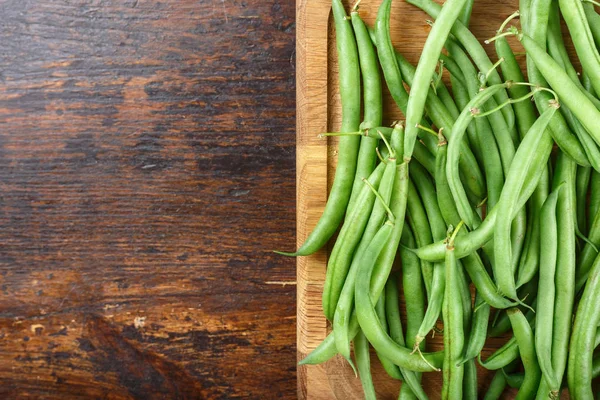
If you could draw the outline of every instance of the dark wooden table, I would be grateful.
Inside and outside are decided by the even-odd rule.
[[[268,253],[268,249],[291,249],[295,243],[295,114],[294,1],[226,0],[0,0],[0,399],[221,399],[234,398],[275,399],[295,397],[295,261]]]

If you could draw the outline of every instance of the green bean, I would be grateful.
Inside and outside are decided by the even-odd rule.
[[[592,244],[596,246],[600,245],[600,208],[596,208],[596,213],[593,218],[593,220],[588,233],[588,239],[591,243],[586,243],[579,257],[576,275],[576,293],[584,286],[591,267],[598,253]],[[593,200],[593,195],[594,191],[593,178],[592,181],[592,198],[591,203]]]
[[[457,226],[460,221],[460,216],[453,200],[446,176],[447,147],[447,141],[441,133],[439,135],[438,151],[436,156],[435,179],[435,190],[440,211],[444,220],[447,225]]]
[[[561,109],[563,115],[569,126],[576,135],[581,143],[592,167],[596,170],[600,170],[600,150],[591,136],[574,116],[572,112],[566,106]],[[584,169],[589,167],[583,166]]]
[[[522,28],[524,32],[529,32],[530,30],[530,25],[529,20],[530,22],[531,6],[532,0],[519,0],[520,23]]]
[[[501,113],[492,113],[486,116],[492,127],[492,130],[499,149],[502,161],[502,166],[506,174],[515,152],[514,144],[510,136],[506,134],[509,129]],[[472,97],[479,92],[480,86],[478,83],[474,89],[469,84],[470,81],[469,76],[477,76],[475,69],[467,56],[457,43],[449,39],[446,45],[448,50],[460,66],[467,81],[467,87]],[[495,109],[498,105],[492,97],[487,102],[480,107],[482,111],[489,109]],[[515,141],[518,139],[515,137]]]
[[[501,369],[502,373],[504,373],[505,378],[507,383],[509,387],[518,389],[522,386],[524,381],[525,375],[524,373],[519,373],[509,374],[505,373],[504,369]]]
[[[515,156],[506,180],[498,205],[498,214],[494,231],[494,244],[495,262],[493,266],[494,274],[500,292],[515,300],[517,295],[514,274],[511,264],[512,260],[512,249],[510,241],[511,225],[511,217],[518,209],[516,207],[523,184],[524,172],[530,170],[533,154],[537,151],[543,135],[547,135],[547,125],[557,110],[556,106],[547,109],[534,124],[525,137]]]
[[[436,92],[429,90],[427,97],[425,108],[427,114],[431,115],[432,120],[436,124],[442,124],[442,120],[451,121],[455,120],[459,113],[458,109],[455,104],[443,82],[440,82],[436,88]],[[402,54],[396,51],[395,55],[402,75],[408,86],[412,86],[416,69]],[[434,72],[433,79],[438,77]],[[431,145],[435,144],[433,140],[431,140]]]
[[[561,28],[558,2],[552,2],[549,18],[548,43],[548,52],[565,70],[573,82],[581,89],[585,90],[584,93],[595,105],[598,109],[600,106],[600,100],[590,93],[588,88],[585,88],[579,80],[579,75],[570,61],[569,55],[564,43]]]
[[[583,6],[589,25],[592,35],[597,47],[600,47],[600,16],[594,9],[594,5],[586,2]]]
[[[422,274],[418,257],[404,247],[400,247],[399,251],[402,264],[402,270],[403,290],[406,306],[406,316],[407,320],[406,327],[406,344],[408,348],[414,348],[414,339],[423,320],[425,312],[425,297]],[[409,227],[405,226],[402,232],[402,237],[401,242],[404,246],[413,247],[415,244],[415,239]]]
[[[589,185],[591,173],[591,168],[587,167],[578,167],[577,170],[576,181],[576,185],[577,225],[582,234],[587,235],[587,223],[586,210],[587,196]]]
[[[390,329],[390,334],[393,340],[401,346],[406,346],[403,334],[398,303],[399,297],[399,293],[397,283],[397,277],[393,274],[390,280],[389,278],[385,288],[386,314]],[[420,399],[424,400],[428,399],[420,383],[420,375],[412,371],[404,369],[400,369],[401,372],[404,377],[406,384],[410,387],[412,392]]]
[[[423,276],[428,295],[429,303],[423,320],[418,330],[415,340],[417,346],[435,324],[440,314],[445,282],[443,275],[440,271],[441,265],[438,264],[434,265],[427,262],[421,263]],[[408,201],[408,210],[409,222],[413,228],[413,232],[417,232],[417,244],[419,241],[419,236],[426,236],[428,240],[432,240],[431,236],[430,223],[426,215],[420,208],[422,203],[412,182],[409,182]],[[441,217],[437,204],[433,203],[436,210],[429,210],[432,215],[433,221],[437,221],[437,230],[436,234],[439,235],[439,217]],[[443,229],[445,237],[445,225]]]
[[[398,165],[397,177],[394,186],[390,206],[391,210],[397,221],[395,225],[390,238],[377,260],[373,270],[371,285],[371,292],[375,299],[378,299],[384,288],[387,281],[397,253],[401,237],[404,224],[401,223],[404,219],[406,212],[406,201],[408,189],[408,165],[405,163]],[[403,144],[402,137],[398,143]],[[399,147],[397,153],[401,154]]]
[[[476,294],[475,305],[476,310],[473,318],[469,337],[462,356],[459,362],[463,363],[475,358],[480,353],[484,346],[487,333],[490,311],[490,305],[484,302],[479,292]]]
[[[398,400],[411,400],[416,399],[416,397],[412,392],[408,386],[409,385],[402,384],[401,386],[399,395]]]
[[[543,76],[555,90],[561,100],[573,113],[580,121],[596,142],[600,145],[600,133],[596,128],[595,124],[600,118],[600,112],[593,104],[570,79],[568,76],[552,58],[532,39],[526,35],[520,34],[519,39]]]
[[[477,142],[476,148],[480,159],[482,159],[486,176],[487,191],[488,203],[493,207],[499,198],[504,180],[504,172],[502,168],[502,164],[501,155],[498,148],[497,143],[487,117],[475,119],[475,134],[477,138],[471,142]],[[466,55],[458,45],[451,40],[448,40],[447,45],[448,50],[453,54],[462,71],[465,78],[470,99],[473,99],[480,90],[480,86],[477,76],[477,72]],[[494,107],[493,99],[491,97],[486,103]],[[495,114],[498,116],[503,120],[501,114]],[[463,106],[463,111],[469,105]],[[474,126],[470,123],[467,127],[468,133],[468,126]]]
[[[460,171],[466,179],[465,180],[466,187],[481,201],[485,196],[484,179],[479,168],[475,155],[472,152],[467,143],[461,143],[461,158],[459,162]],[[435,94],[429,90],[426,100],[425,109],[432,119],[435,125],[449,132],[453,129],[454,118]],[[416,72],[413,66],[401,55],[397,52],[396,57],[401,68],[405,72],[404,77],[408,85],[411,86],[411,91],[413,91],[414,76]],[[426,142],[428,146],[435,145],[430,143],[431,137],[427,134],[428,141]]]
[[[492,370],[496,370],[502,368],[506,366],[519,357],[519,348],[515,337],[512,337],[500,348],[495,352],[484,362],[479,357],[479,362],[485,369]]]
[[[341,229],[328,261],[325,282],[323,292],[323,308],[325,315],[329,320],[333,320],[335,309],[347,275],[355,248],[358,244],[363,233],[375,201],[375,196],[368,186],[364,186],[357,200],[361,206],[354,209],[347,217]],[[377,187],[383,175],[385,164],[381,163],[371,175],[368,180],[373,186]]]
[[[415,235],[416,242],[419,247],[421,242],[425,244],[433,242],[432,234],[427,215],[422,202],[412,182],[409,182],[408,186],[407,205],[407,219],[410,226]],[[427,261],[421,261],[421,267],[428,299],[431,298],[432,289],[433,271],[434,267],[432,263]]]
[[[479,228],[466,234],[459,238],[460,239],[455,245],[455,251],[458,258],[462,258],[484,246],[493,236],[494,225],[496,221],[497,207],[494,207],[487,215]],[[527,200],[535,190],[546,167],[541,161],[548,158],[552,149],[553,143],[552,138],[547,138],[547,140],[543,140],[538,149],[535,153],[532,165],[537,165],[538,169],[533,169],[527,172],[525,180],[516,209],[521,209],[525,204]],[[412,249],[420,259],[433,262],[440,261],[443,257],[445,245],[444,241],[439,241],[427,246],[421,247],[417,249]]]
[[[294,253],[280,253],[285,255],[302,256],[310,255],[321,249],[336,231],[344,216],[351,194],[354,181],[360,138],[349,136],[340,138],[338,149],[338,161],[334,181],[324,211],[317,224],[302,246]],[[332,0],[332,6],[335,23],[338,54],[338,60],[345,60],[339,64],[339,78],[342,109],[341,132],[354,132],[358,130],[360,119],[360,75],[357,46],[352,30],[352,27],[340,0]]]
[[[463,394],[463,388],[464,364],[457,365],[463,350],[464,341],[463,308],[460,298],[459,270],[457,260],[454,254],[454,241],[455,233],[449,238],[446,251],[445,270],[447,282],[443,304],[444,332],[444,344],[445,354],[443,368],[443,374],[442,399],[461,399]],[[461,229],[459,225],[456,229]]]
[[[484,400],[495,400],[499,399],[502,394],[503,393],[507,383],[504,375],[500,369],[495,374],[492,380],[484,397]]]
[[[359,243],[354,252],[351,264],[338,299],[335,305],[335,310],[333,316],[333,330],[337,348],[341,355],[350,362],[350,339],[348,335],[349,322],[353,308],[355,280],[360,261],[365,250],[384,221],[386,213],[385,205],[390,203],[396,174],[396,162],[395,158],[389,159],[380,182],[378,191],[383,201],[375,202]],[[393,143],[399,143],[401,136],[401,127],[398,125],[392,134]],[[341,236],[342,240],[346,240],[344,236]]]
[[[575,317],[570,348],[568,376],[568,385],[572,398],[577,399],[593,399],[594,397],[591,384],[593,371],[593,347],[596,330],[600,319],[600,308],[597,301],[600,296],[600,257],[597,257],[591,270],[589,278],[587,282]]]
[[[432,236],[434,240],[442,240],[446,235],[446,226],[439,207],[437,203],[437,198],[433,184],[429,179],[422,167],[416,163],[412,163],[410,170],[412,180],[417,188],[426,210],[428,220],[427,225],[431,227]],[[422,323],[415,338],[416,345],[419,345],[422,340],[434,326],[440,314],[441,310],[445,282],[443,266],[437,264],[433,266],[429,296],[429,303]],[[409,194],[411,191],[412,182],[409,186]],[[424,227],[419,227],[420,231]]]
[[[465,49],[480,71],[491,71],[488,80],[492,85],[501,84],[502,81],[497,71],[493,69],[493,65],[484,49],[478,40],[460,21],[456,21],[452,27],[451,32]],[[441,9],[440,5],[431,0],[407,0],[408,3],[418,7],[437,20],[439,17]],[[502,113],[510,129],[515,129],[515,119],[512,107],[508,106],[501,110]],[[494,97],[500,105],[509,99],[505,89],[494,93]]]
[[[453,92],[457,105],[461,110],[465,108],[470,100],[469,93],[466,84],[460,83],[465,81],[465,77],[460,70],[460,78],[457,78],[455,74],[451,73],[450,78]],[[475,124],[472,123],[467,126],[467,137],[470,145],[473,149],[473,151],[478,163],[484,167],[484,172],[487,174],[485,170],[485,158],[482,154],[482,149],[479,142],[486,140],[484,138],[480,139],[477,127],[477,119]],[[484,121],[487,123],[487,119],[480,119]],[[487,187],[490,183],[486,181]],[[489,192],[488,194],[488,201],[489,199]],[[447,59],[451,61],[451,58]],[[490,130],[491,135],[491,127]]]
[[[359,331],[354,340],[354,344],[355,354],[359,376],[362,384],[364,394],[366,400],[376,400],[376,394],[372,378],[370,364],[369,343],[363,333]]]
[[[588,215],[587,214],[588,219],[593,220],[593,219],[597,213],[598,209],[600,209],[600,173],[596,171],[592,171],[591,175],[590,184],[589,206]]]
[[[476,362],[474,358],[473,358],[469,360],[464,364],[463,390],[463,399],[472,400],[478,400],[478,389],[477,366]]]
[[[383,117],[382,94],[382,87],[380,74],[374,47],[369,37],[369,33],[364,23],[357,12],[354,10],[351,14],[351,21],[356,40],[358,51],[358,58],[360,67],[363,86],[364,110],[363,122],[359,126],[360,130],[381,126]],[[375,150],[378,144],[378,140],[362,136],[360,142],[360,146],[358,154],[356,172],[352,192],[349,203],[349,210],[351,210],[363,184],[362,179],[369,176],[376,166],[376,155]]]
[[[477,289],[487,303],[498,308],[505,308],[513,306],[515,304],[507,300],[498,294],[497,289],[484,267],[479,256],[475,251],[463,258],[463,265]],[[440,135],[440,147],[436,159],[436,190],[438,201],[442,215],[447,225],[457,226],[460,221],[460,217],[452,200],[446,177],[446,159],[447,143],[442,135]],[[458,235],[459,239],[466,232],[461,230]]]
[[[468,227],[473,228],[476,223],[474,212],[466,196],[464,188],[460,181],[458,167],[458,161],[460,157],[460,144],[465,133],[466,128],[474,117],[473,111],[478,109],[482,105],[495,93],[505,88],[508,84],[501,84],[492,86],[477,94],[469,103],[463,111],[453,127],[452,133],[448,138],[447,175],[448,181],[453,197],[457,204],[457,208],[461,217],[465,222]]]
[[[356,314],[359,324],[365,335],[376,351],[384,353],[399,367],[419,372],[431,371],[439,367],[439,359],[434,355],[424,354],[422,357],[399,345],[383,330],[374,310],[370,295],[370,283],[372,272],[372,264],[385,245],[393,231],[393,224],[387,222],[379,231],[365,252],[362,263],[357,275],[355,295]],[[396,216],[396,223],[402,223],[401,219]]]
[[[468,0],[462,10],[458,19],[464,26],[468,27],[469,25],[470,20],[472,12],[472,8],[474,3],[474,0]]]
[[[375,311],[382,328],[385,332],[390,332],[392,339],[397,340],[394,338],[394,334],[391,334],[390,325],[389,325],[386,311],[387,305],[387,296],[381,296],[377,302],[375,306]],[[393,378],[399,380],[403,380],[402,376],[398,367],[381,352],[376,352],[378,358],[382,366],[389,376]]]
[[[560,10],[568,28],[576,51],[583,68],[590,77],[591,82],[596,92],[600,92],[600,55],[594,43],[594,39],[583,6],[583,2],[579,0],[558,0]]]
[[[537,281],[530,281],[518,289],[518,297],[524,299],[521,305],[518,306],[526,315],[529,320],[533,321],[535,314],[531,309],[536,307],[537,301],[538,284]],[[505,310],[498,310],[499,314],[495,316],[493,324],[489,330],[488,336],[492,337],[497,337],[508,331],[511,327],[509,318]]]
[[[505,60],[500,65],[505,81],[524,82],[525,78],[518,64],[514,54],[507,40],[502,37],[495,40],[495,46],[496,52],[499,58]],[[534,108],[531,102],[524,101],[515,103],[513,105],[520,138],[522,140],[536,119]],[[522,85],[512,85],[508,90],[511,98],[514,99],[522,98],[530,92],[530,88]],[[523,24],[523,17],[520,22]]]
[[[597,95],[591,85],[591,81],[588,75],[587,75],[584,70],[581,75],[582,80],[582,84],[585,90],[591,95],[595,97]]]
[[[559,194],[558,198],[557,209],[558,246],[556,274],[560,279],[555,280],[556,290],[554,308],[552,354],[552,365],[558,381],[562,381],[566,364],[571,327],[575,290],[575,257],[576,253],[575,244],[575,220],[573,211],[575,207],[575,182],[576,164],[562,153],[558,156],[553,179],[553,188],[555,189],[564,182],[564,187]]]
[[[418,133],[417,126],[422,118],[427,94],[429,90],[429,85],[442,49],[451,29],[458,17],[458,15],[465,4],[466,0],[447,0],[441,10],[425,42],[412,84],[407,107],[406,118],[406,125],[407,123],[405,138],[404,158],[408,160],[411,158]]]
[[[435,156],[427,149],[423,143],[417,141],[414,151],[413,156],[422,166],[426,168],[429,173],[433,176],[435,169]],[[393,128],[387,127],[375,127],[364,131],[352,133],[354,135],[365,135],[371,138],[380,138],[382,134],[386,139],[390,140]],[[323,136],[337,136],[343,134],[323,134]]]
[[[527,25],[528,29],[523,32],[530,36],[548,58],[553,59],[545,53],[546,47],[548,22],[551,8],[551,0],[536,0],[532,2]],[[568,154],[581,165],[590,165],[583,148],[576,138],[570,131],[564,119],[560,113],[556,113],[550,124],[550,132],[560,149]],[[545,76],[534,61],[532,56],[528,51],[527,58],[527,68],[529,79],[531,83],[541,87],[547,87],[548,83]],[[551,98],[549,93],[545,92],[539,92],[534,96],[538,110],[542,113],[548,106],[548,102]]]
[[[559,383],[553,369],[551,357],[552,350],[554,307],[555,291],[555,278],[558,242],[556,208],[561,185],[548,196],[542,208],[540,218],[541,236],[541,244],[544,250],[540,252],[541,257],[540,262],[539,285],[536,324],[535,349],[543,376],[552,393],[558,392]]]
[[[401,72],[395,58],[393,45],[390,34],[390,16],[392,0],[383,0],[378,10],[376,19],[374,32],[376,40],[377,53],[384,77],[391,95],[398,106],[404,113],[408,102],[408,94],[403,85]]]
[[[535,350],[533,333],[527,320],[521,311],[517,308],[510,308],[508,312],[519,351],[524,366],[525,374],[524,378],[516,398],[518,400],[532,398],[536,393],[541,377],[541,372],[538,363]]]
[[[592,371],[592,375],[594,380],[600,376],[600,355],[593,357]]]

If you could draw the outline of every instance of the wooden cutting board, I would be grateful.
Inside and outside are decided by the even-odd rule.
[[[327,192],[333,178],[336,158],[336,139],[318,139],[318,133],[338,131],[340,124],[340,109],[334,29],[330,9],[330,0],[297,0],[297,241],[299,247],[318,221],[327,200]],[[329,328],[321,308],[321,296],[326,267],[327,251],[323,250],[314,255],[297,259],[297,340],[298,360],[302,359],[326,337]],[[298,367],[298,394],[300,399],[363,399],[359,378],[355,377],[347,363],[338,356],[323,365]],[[431,17],[401,0],[394,0],[392,8],[391,31],[394,44],[409,61],[416,65],[430,27],[426,21]],[[470,27],[483,44],[483,40],[492,37],[505,18],[518,8],[518,1],[476,0]],[[373,358],[374,377],[379,399],[397,399],[400,384],[388,377],[379,366],[379,362]],[[366,23],[372,26],[381,0],[362,0],[359,11]],[[424,386],[432,399],[440,398],[441,374],[425,374]],[[387,92],[384,99],[386,123],[403,118]],[[487,387],[494,373],[481,368],[478,372],[480,395]],[[503,338],[488,340],[483,356],[487,357],[507,340]],[[428,339],[428,349],[440,349],[442,339],[440,335],[432,340]],[[493,62],[497,59],[493,45],[484,45]],[[511,39],[515,53],[523,49]],[[525,56],[517,57],[523,65]],[[352,7],[346,1],[347,11]],[[507,392],[507,399],[514,396]]]

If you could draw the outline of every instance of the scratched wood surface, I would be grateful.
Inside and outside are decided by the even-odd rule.
[[[295,316],[295,260],[273,255],[268,250],[293,246],[295,233],[294,4],[285,1],[107,0],[39,1],[1,0],[0,5],[0,399],[165,399],[294,398],[296,393]]]
[[[318,133],[338,131],[341,122],[339,95],[337,80],[337,60],[334,31],[330,13],[330,0],[297,0],[297,122],[297,236],[298,246],[306,238],[316,223],[325,204],[327,190],[332,181],[336,157],[336,140],[326,141],[317,137]],[[298,290],[297,294],[298,308],[298,359],[302,359],[325,338],[330,328],[322,313],[321,298],[328,252],[324,250],[315,255],[298,259]],[[362,399],[360,383],[346,362],[337,357],[321,366],[303,366],[298,368],[298,394],[300,398],[313,399]],[[394,44],[415,66],[430,28],[427,22],[431,17],[403,1],[393,1],[392,6],[391,31]],[[518,1],[476,0],[470,27],[482,44],[484,39],[492,37],[505,18],[518,8]],[[374,377],[379,399],[396,399],[400,384],[388,378],[374,358]],[[372,27],[381,0],[363,0],[360,4],[360,16]],[[439,398],[441,391],[441,374],[426,374],[424,387],[432,399]],[[384,96],[384,110],[387,123],[403,118],[387,92]],[[478,368],[479,393],[481,398],[493,376],[491,372]],[[488,339],[483,354],[484,358],[503,345],[507,338]],[[441,349],[442,335],[437,335],[433,340],[429,339],[429,350]],[[493,45],[484,46],[492,60],[497,61]],[[512,38],[508,38],[517,53],[523,48]],[[516,391],[506,390],[505,398],[513,398]],[[518,60],[524,68],[525,56],[518,55]],[[351,5],[350,1],[345,1],[348,11]],[[571,44],[567,43],[569,50],[574,54]]]

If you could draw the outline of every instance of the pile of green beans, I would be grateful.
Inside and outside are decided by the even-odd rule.
[[[342,119],[339,132],[320,134],[340,136],[335,178],[323,214],[304,244],[296,252],[283,255],[309,256],[325,246],[337,232],[329,257],[323,291],[323,313],[331,323],[331,334],[299,364],[319,364],[341,354],[360,378],[366,399],[377,398],[371,370],[371,347],[388,375],[399,382],[399,399],[428,399],[422,380],[424,372],[442,371],[441,399],[499,399],[505,390],[513,390],[517,399],[555,399],[568,393],[571,399],[593,399],[600,389],[595,380],[600,374],[600,319],[600,47],[600,4],[590,0],[520,0],[518,8],[499,28],[496,36],[484,41],[496,52],[497,60],[490,59],[480,41],[468,29],[475,0],[446,0],[442,6],[431,0],[405,0],[435,19],[416,66],[411,65],[393,44],[390,32],[392,0],[381,0],[373,27],[365,25],[357,4],[348,12],[341,0],[331,0],[338,60]],[[387,121],[383,111],[383,92],[386,87],[406,121]],[[484,359],[481,354],[488,338],[501,335],[507,338],[505,345]],[[526,70],[522,70],[507,37],[516,36],[526,56]],[[443,349],[430,349],[425,338],[433,331],[443,335]],[[477,368],[497,371],[486,385],[477,382]],[[577,59],[571,59],[564,40],[572,41]]]

